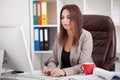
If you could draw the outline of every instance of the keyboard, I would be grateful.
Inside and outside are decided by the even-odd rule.
[[[19,79],[9,78],[0,78],[0,80],[17,80]]]

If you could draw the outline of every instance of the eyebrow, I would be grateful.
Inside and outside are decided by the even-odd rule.
[[[65,15],[61,15],[61,17],[63,16]],[[71,15],[66,15],[69,16]]]

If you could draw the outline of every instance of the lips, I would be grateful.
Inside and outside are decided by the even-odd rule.
[[[67,26],[67,24],[62,24],[65,26]]]
[[[68,27],[70,26],[67,24],[62,25],[67,28]]]

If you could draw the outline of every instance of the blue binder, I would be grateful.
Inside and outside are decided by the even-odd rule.
[[[36,51],[40,51],[40,32],[39,27],[35,27],[34,30],[34,50]]]

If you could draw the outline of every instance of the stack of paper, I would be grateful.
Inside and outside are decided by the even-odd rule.
[[[94,68],[93,73],[93,75],[101,77],[106,79],[107,80],[112,80],[112,78],[116,77],[120,79],[120,72],[117,72],[109,71],[99,68]]]

